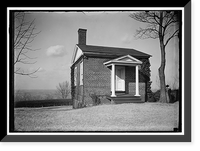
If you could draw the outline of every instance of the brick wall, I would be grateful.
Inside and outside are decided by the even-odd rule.
[[[74,65],[77,66],[77,85],[75,88],[75,99],[79,104],[80,102],[84,105],[93,104],[92,99],[90,96],[91,94],[102,95],[100,96],[110,95],[111,89],[111,69],[105,66],[103,63],[111,59],[100,58],[90,57],[84,58],[83,60],[83,58]],[[125,69],[125,90],[127,94],[135,94],[135,67],[133,66],[126,66]],[[142,101],[147,101],[145,100],[146,90],[146,85],[144,77],[140,74],[139,75],[139,94],[141,95]],[[83,61],[83,86],[80,86],[80,62]]]
[[[140,82],[139,85],[139,93],[141,97],[142,102],[143,101],[147,101],[145,99],[145,94],[146,84],[144,82]],[[129,92],[127,93],[134,95],[135,95],[136,91],[136,87],[135,89],[136,85],[135,82],[129,82],[128,84],[129,88]]]
[[[136,92],[135,86],[136,88],[135,83],[135,67],[133,66],[127,66],[125,69],[125,87],[126,93],[135,95],[135,90]],[[146,93],[145,95],[146,86],[144,77],[140,74],[139,75],[139,93],[141,96],[142,101],[145,101],[145,97]]]
[[[73,97],[74,101],[73,99],[74,108],[77,108],[78,104],[84,104],[83,99],[83,85],[80,85],[80,62],[84,61],[83,60],[81,57],[80,60],[75,63],[73,67],[73,68],[77,67],[77,71],[76,75],[77,73],[76,86],[74,82],[73,84],[74,88],[75,88],[74,93],[74,99]],[[75,75],[74,74],[73,72],[71,76]]]
[[[92,100],[90,96],[90,94],[92,94],[94,93],[98,95],[110,95],[111,85],[111,70],[104,65],[103,63],[109,60],[110,59],[100,58],[95,58],[89,57],[85,59],[84,60],[84,65],[83,63],[84,69],[84,95],[85,103],[88,104],[92,104]]]

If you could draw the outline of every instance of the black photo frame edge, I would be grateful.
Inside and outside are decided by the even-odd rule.
[[[185,36],[184,43],[184,74],[184,87],[185,91],[184,98],[185,101],[184,106],[184,135],[58,135],[7,135],[1,140],[2,144],[4,142],[192,142],[192,106],[194,105],[192,101],[192,46],[192,1],[189,1],[184,7],[184,27],[184,38]]]

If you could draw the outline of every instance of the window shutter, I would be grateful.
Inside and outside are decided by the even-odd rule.
[[[77,67],[75,67],[74,70],[74,86],[78,85],[77,84]]]
[[[83,85],[83,62],[81,62],[80,65],[80,85]]]

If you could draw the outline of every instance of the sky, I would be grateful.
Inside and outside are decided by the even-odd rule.
[[[87,36],[86,44],[91,45],[127,48],[132,48],[143,52],[152,55],[150,59],[151,67],[150,66],[151,72],[152,89],[158,89],[159,87],[158,69],[160,65],[160,56],[159,39],[138,39],[134,36],[138,28],[147,26],[146,24],[138,22],[128,16],[132,11],[125,11],[121,12],[117,11],[111,12],[77,12],[73,11],[65,12],[39,12],[31,12],[26,16],[26,20],[31,20],[35,19],[36,30],[41,31],[31,44],[33,49],[40,49],[33,52],[29,52],[28,56],[36,57],[35,62],[37,63],[28,65],[19,64],[15,67],[22,67],[26,71],[33,71],[39,68],[39,71],[35,74],[38,78],[31,78],[28,76],[15,75],[15,89],[55,89],[58,84],[67,80],[70,82],[70,69],[72,56],[75,46],[78,42],[78,29],[80,28],[87,29]],[[178,78],[179,59],[178,38],[173,38],[168,44],[166,48],[166,67],[165,71],[166,77],[166,83],[173,87]]]

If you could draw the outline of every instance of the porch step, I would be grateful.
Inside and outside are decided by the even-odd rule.
[[[143,103],[145,102],[141,100],[141,97],[137,96],[130,95],[126,94],[127,95],[119,95],[115,97],[112,97],[108,96],[107,99],[109,99],[109,100],[114,102],[115,104],[130,103]]]
[[[126,92],[124,91],[115,91],[115,94],[116,96],[121,95],[126,95]],[[112,94],[110,91],[110,96]]]

